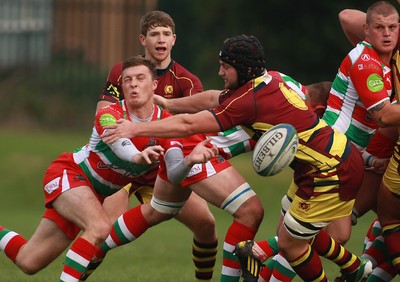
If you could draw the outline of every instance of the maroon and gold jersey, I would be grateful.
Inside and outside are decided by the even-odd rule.
[[[329,170],[339,165],[343,158],[347,157],[350,148],[346,136],[335,131],[324,122],[317,117],[313,110],[309,108],[303,100],[296,92],[283,82],[267,74],[250,81],[235,91],[227,90],[220,97],[220,106],[211,110],[220,125],[222,132],[237,125],[243,125],[251,129],[260,136],[265,131],[275,125],[282,123],[288,123],[294,126],[298,133],[299,141],[299,146],[292,167],[296,172],[305,173],[311,173],[317,171],[324,171]]]
[[[200,79],[175,61],[172,61],[166,69],[157,69],[157,77],[158,85],[155,93],[168,99],[184,97],[203,91],[203,87]],[[106,82],[102,90],[99,100],[105,100],[113,103],[123,99],[124,97],[121,86],[122,62],[119,62],[111,69]]]

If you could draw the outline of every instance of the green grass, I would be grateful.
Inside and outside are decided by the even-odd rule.
[[[2,130],[0,153],[2,160],[0,164],[0,188],[2,192],[0,202],[0,224],[18,232],[29,238],[34,231],[44,211],[42,185],[42,178],[47,167],[59,154],[65,151],[71,151],[87,142],[88,134],[84,134],[72,132],[48,132],[33,130],[22,130],[16,131]],[[133,243],[116,249],[108,254],[105,262],[92,276],[88,281],[106,282],[111,281],[123,282],[128,281],[172,281],[179,282],[193,281],[193,265],[191,261],[191,233],[181,224],[174,220],[170,220],[150,229],[146,234]],[[258,176],[253,172],[249,160],[250,155],[246,154],[231,161],[248,181],[264,203],[265,217],[256,239],[261,239],[274,235],[280,210],[280,200],[286,191],[291,178],[291,171],[287,170],[276,176],[265,178]],[[0,282],[58,281],[65,253],[46,268],[34,276],[27,276],[8,260],[4,254],[0,254]],[[216,218],[220,244],[214,281],[219,281],[219,273],[221,266],[222,243],[226,231],[232,220],[231,216],[216,208],[210,207]],[[359,224],[353,228],[352,237],[347,246],[352,252],[359,253],[362,247],[364,235],[374,215],[370,213],[359,220]],[[331,280],[338,275],[338,267],[330,262],[324,261],[325,269],[328,276]],[[136,200],[132,200],[133,205],[137,204]]]

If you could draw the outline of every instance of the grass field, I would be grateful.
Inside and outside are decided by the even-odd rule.
[[[29,238],[39,222],[44,209],[43,203],[42,178],[47,167],[59,154],[65,151],[71,151],[87,142],[88,134],[84,134],[72,132],[49,132],[22,130],[17,132],[2,130],[0,153],[2,160],[0,164],[0,187],[1,191],[0,206],[0,225],[16,231]],[[140,281],[160,282],[167,281],[181,282],[193,281],[193,266],[191,260],[191,233],[182,225],[174,220],[163,223],[151,229],[143,236],[133,243],[116,249],[108,254],[104,264],[96,271],[88,281],[106,282],[111,281],[125,282]],[[291,171],[287,170],[276,176],[267,178],[260,177],[253,172],[249,159],[250,155],[243,155],[231,161],[248,181],[263,201],[265,212],[265,217],[256,239],[261,239],[274,235],[280,208],[280,200],[286,191],[291,178]],[[26,281],[49,282],[58,281],[62,266],[64,254],[45,269],[34,276],[28,276],[24,274],[6,258],[5,254],[0,254],[0,282],[22,282]],[[359,253],[362,247],[364,235],[375,214],[370,213],[359,220],[359,224],[353,228],[352,237],[347,246],[352,252]],[[222,244],[225,232],[232,220],[230,216],[218,209],[211,207],[216,218],[220,244],[214,281],[219,281],[219,273],[221,265]],[[328,276],[331,280],[338,275],[338,267],[330,262],[324,260],[325,269]],[[133,198],[132,205],[136,205],[137,201]]]

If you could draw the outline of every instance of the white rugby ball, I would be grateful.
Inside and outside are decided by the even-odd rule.
[[[254,170],[261,176],[272,176],[277,174],[286,168],[293,160],[298,148],[298,138],[296,129],[291,124],[278,124],[268,130],[260,137],[255,146],[253,153],[252,162]]]

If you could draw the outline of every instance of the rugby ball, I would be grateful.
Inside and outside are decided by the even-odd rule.
[[[259,139],[254,148],[252,159],[253,168],[260,176],[272,176],[277,174],[286,168],[293,160],[298,148],[298,138],[296,129],[291,124],[278,124],[266,131]]]

